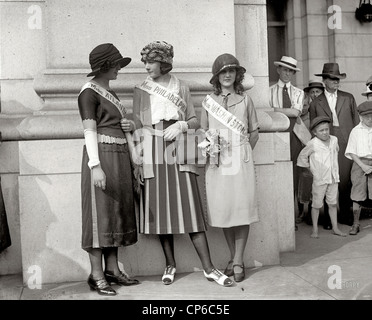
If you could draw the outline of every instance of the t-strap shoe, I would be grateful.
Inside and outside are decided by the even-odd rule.
[[[114,275],[114,273],[106,270],[104,274],[106,279],[110,284],[114,283],[123,286],[127,286],[136,285],[140,283],[137,279],[130,279],[126,274],[121,271],[119,275]]]
[[[176,267],[172,266],[173,265],[168,265],[165,269],[163,276],[162,275],[162,280],[163,284],[168,285],[172,284],[174,280],[174,278],[176,271]]]
[[[235,282],[240,282],[244,280],[245,278],[245,271],[244,262],[242,265],[236,264],[232,267],[234,268],[235,267],[240,267],[242,270],[243,271],[238,273],[234,271],[233,270],[234,274],[234,278]]]
[[[212,272],[208,274],[203,269],[204,275],[208,281],[214,281],[218,283],[218,284],[226,287],[231,286],[234,282],[224,274],[220,271],[216,269],[212,269]]]

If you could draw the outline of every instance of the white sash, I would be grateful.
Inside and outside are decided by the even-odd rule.
[[[235,116],[228,111],[214,100],[211,96],[207,95],[205,99],[203,100],[202,104],[203,108],[209,112],[212,116],[224,125],[235,133],[245,137],[248,135],[245,129],[244,123]]]
[[[122,117],[123,119],[127,113],[125,106],[121,104],[121,103],[118,99],[105,89],[103,88],[99,85],[91,82],[87,82],[82,88],[80,92],[80,93],[87,88],[93,89],[96,92],[109,101],[116,106],[120,113]]]
[[[127,113],[127,111],[125,107],[121,103],[118,99],[105,89],[103,88],[99,85],[95,83],[89,82],[87,82],[82,88],[80,92],[80,93],[87,88],[91,88],[92,89],[99,94],[104,98],[112,103],[119,111],[122,117],[123,119]],[[141,161],[139,157],[137,157],[133,140],[132,134],[129,132],[124,132],[125,135],[127,140],[129,150],[132,160],[135,164],[141,164]]]
[[[158,84],[153,81],[149,79],[146,79],[142,84],[135,86],[138,88],[150,94],[151,95],[152,94],[171,102],[174,107],[184,116],[184,109],[185,111],[187,106],[185,101],[177,94],[173,92],[172,92],[163,86]]]

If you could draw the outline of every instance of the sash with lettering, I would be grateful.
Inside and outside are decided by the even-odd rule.
[[[216,119],[224,125],[235,133],[240,135],[247,138],[247,133],[245,129],[244,123],[235,116],[228,111],[213,99],[211,96],[207,95],[205,99],[203,100],[202,105],[205,110]]]
[[[89,88],[93,90],[99,94],[104,98],[112,103],[118,110],[123,118],[124,118],[127,113],[125,106],[121,104],[121,103],[118,99],[105,89],[103,88],[99,85],[95,83],[89,82],[87,82],[82,88],[80,92],[81,92],[87,88]],[[133,139],[132,134],[128,132],[123,133],[125,134],[127,141],[129,150],[132,160],[135,164],[140,164],[140,160],[139,159],[136,155]]]
[[[149,79],[146,79],[142,84],[135,86],[138,88],[150,94],[151,95],[155,95],[164,99],[167,101],[171,102],[171,105],[175,107],[181,114],[184,118],[184,110],[187,108],[186,103],[179,95],[160,85]]]

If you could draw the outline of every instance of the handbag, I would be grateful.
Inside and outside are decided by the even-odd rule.
[[[184,164],[205,165],[207,158],[203,155],[202,150],[197,145],[205,139],[205,133],[201,130],[188,130],[188,132],[182,134],[177,137],[176,144],[176,164]]]

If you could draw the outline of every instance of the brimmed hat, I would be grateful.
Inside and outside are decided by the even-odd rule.
[[[370,76],[368,80],[366,82],[366,91],[363,93],[361,94],[364,96],[368,96],[366,95],[372,94],[372,76]]]
[[[99,45],[92,50],[89,55],[89,62],[91,66],[92,71],[86,77],[97,75],[100,71],[101,67],[108,62],[111,64],[119,63],[120,67],[123,68],[131,62],[131,58],[127,57],[123,57],[118,50],[113,44],[109,43],[106,43]]]
[[[358,109],[358,113],[362,116],[372,113],[372,101],[365,101],[359,105],[357,109]]]
[[[315,76],[329,77],[341,79],[345,79],[346,77],[346,73],[340,73],[338,63],[325,63],[321,74],[315,74]]]
[[[164,41],[153,41],[147,45],[142,49],[140,53],[141,55],[141,61],[144,62],[149,61],[153,61],[167,63],[171,65],[173,64],[174,51],[172,45]]]
[[[325,116],[319,116],[315,118],[311,121],[310,126],[310,131],[311,131],[317,126],[321,123],[323,122],[327,122],[330,123],[331,121],[331,119],[329,117]]]
[[[217,57],[214,62],[212,66],[212,72],[213,76],[210,80],[211,85],[214,81],[214,80],[218,75],[220,73],[225,69],[228,68],[233,68],[242,70],[244,74],[246,71],[245,67],[240,66],[240,64],[237,58],[231,54],[227,53],[224,53]]]
[[[286,67],[295,71],[301,71],[301,69],[297,68],[297,60],[291,57],[286,56],[282,56],[281,60],[279,61],[275,61],[274,64],[276,66],[281,66]]]
[[[310,89],[314,88],[318,88],[324,90],[324,86],[322,82],[312,81],[314,80],[310,81],[309,80],[309,84],[308,87],[304,88],[303,91],[305,92],[309,92],[310,90]]]

